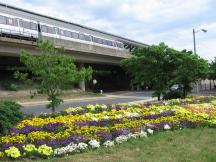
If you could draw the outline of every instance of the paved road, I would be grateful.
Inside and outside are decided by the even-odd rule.
[[[68,107],[82,106],[90,104],[109,104],[126,103],[136,101],[151,99],[151,92],[129,92],[125,93],[122,93],[117,95],[114,93],[115,94],[110,94],[108,95],[109,97],[101,99],[102,98],[92,100],[84,101],[78,101],[65,103],[61,104],[57,109],[56,107],[56,111],[60,111],[63,110]],[[50,109],[46,109],[46,106],[44,105],[37,105],[35,106],[25,106],[22,110],[23,113],[28,114],[38,115],[42,113],[49,113],[51,112]]]

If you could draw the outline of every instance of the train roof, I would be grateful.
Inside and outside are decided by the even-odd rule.
[[[113,34],[96,29],[82,25],[68,21],[60,19],[45,15],[34,12],[24,9],[13,6],[6,4],[0,2],[0,7],[4,7],[15,10],[20,11],[26,13],[32,14],[33,15],[38,16],[49,19],[64,23],[69,24],[92,31],[104,34],[110,36],[115,37],[117,40],[127,44],[141,47],[148,46],[147,44],[140,42],[136,41]]]

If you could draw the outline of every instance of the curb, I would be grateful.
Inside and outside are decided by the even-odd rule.
[[[156,98],[152,98],[150,99],[142,100],[130,102],[128,102],[129,104],[140,103],[149,102],[158,100]]]
[[[111,99],[114,97],[88,97],[90,98],[75,99],[64,99],[63,102],[66,103],[73,101],[88,101],[100,99]],[[50,101],[37,101],[33,102],[19,102],[17,103],[23,106],[37,106],[44,105],[50,103]]]

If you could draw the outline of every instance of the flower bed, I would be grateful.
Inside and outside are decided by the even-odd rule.
[[[69,108],[60,113],[42,115],[38,117],[34,117],[30,119],[26,119],[18,123],[14,128],[10,129],[7,135],[0,137],[0,158],[10,158],[14,159],[26,157],[31,158],[36,157],[47,158],[57,156],[63,156],[69,154],[86,151],[90,149],[96,149],[102,147],[111,147],[133,138],[144,138],[157,132],[183,128],[186,127],[195,127],[202,126],[215,127],[216,123],[216,97],[197,97],[181,100],[172,100],[161,102],[137,104],[105,105],[90,105],[83,107]]]

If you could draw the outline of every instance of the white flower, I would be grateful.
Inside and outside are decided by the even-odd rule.
[[[86,106],[87,109],[91,111],[94,111],[95,110],[95,106],[90,104]]]
[[[60,155],[74,152],[78,152],[79,151],[77,145],[78,144],[71,143],[70,144],[64,147],[55,149],[54,151],[54,155]]]
[[[139,117],[142,116],[138,113],[133,113],[133,116],[135,117]]]
[[[124,135],[122,135],[118,137],[114,140],[119,144],[122,143],[128,140],[128,137]]]
[[[105,142],[102,144],[106,147],[110,147],[114,146],[114,141],[111,141],[109,140]]]
[[[102,118],[106,120],[109,119],[109,116],[106,115]]]
[[[150,113],[151,115],[155,115],[156,113],[152,111]]]
[[[102,109],[107,109],[107,105],[103,104],[101,106]]]
[[[99,120],[95,117],[93,117],[92,119],[93,121],[97,121]]]
[[[139,136],[136,132],[135,134],[130,133],[126,136],[129,138],[137,138]]]
[[[78,149],[77,144],[71,143],[69,145],[65,147],[67,151],[67,152],[72,153],[73,152],[77,152]]]
[[[85,143],[81,143],[83,142],[80,143],[77,145],[78,149],[83,150],[87,149],[88,145]]]
[[[164,111],[161,109],[159,109],[159,112],[162,113]]]
[[[147,137],[147,133],[143,131],[142,130],[139,134],[139,137]]]
[[[153,134],[154,131],[151,129],[147,129],[147,131],[149,134]]]
[[[122,115],[117,115],[116,117],[117,119],[121,119],[122,117]]]
[[[172,128],[167,124],[165,124],[164,127],[165,130],[168,130]]]
[[[132,117],[132,114],[129,112],[125,112],[125,115],[128,117]]]
[[[100,143],[96,140],[91,140],[90,142],[89,140],[89,145],[93,148],[99,148],[100,147]]]

